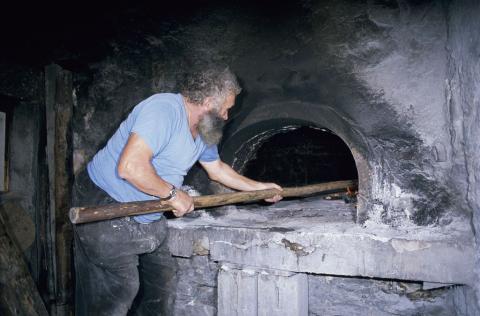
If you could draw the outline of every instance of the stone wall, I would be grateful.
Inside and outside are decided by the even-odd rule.
[[[450,141],[452,149],[450,155],[453,165],[450,171],[450,180],[462,190],[459,198],[467,205],[471,216],[473,228],[476,233],[477,247],[476,255],[478,256],[480,241],[478,234],[480,227],[480,158],[480,118],[479,113],[480,101],[480,63],[478,58],[480,50],[480,39],[477,31],[480,27],[480,22],[477,17],[480,11],[480,4],[476,1],[459,1],[450,3],[447,9],[448,23],[448,71],[446,92],[448,116],[449,120]],[[480,274],[479,257],[477,259],[476,271],[478,276]],[[477,280],[477,296],[480,291]]]
[[[432,289],[424,289],[421,283],[391,281],[370,279],[346,278],[327,276],[310,275],[308,280],[309,292],[309,315],[359,315],[412,315],[435,315],[439,316],[464,315],[475,315],[475,310],[466,303],[464,291],[470,291],[464,287],[444,287]]]
[[[217,286],[218,264],[208,259],[208,256],[194,256],[190,258],[177,257],[178,270],[177,274],[178,278],[176,293],[177,293],[174,308],[174,314],[179,315],[192,316],[215,315],[217,310]]]
[[[185,70],[186,60],[205,58],[228,63],[238,75],[244,89],[238,100],[225,133],[223,148],[235,147],[242,131],[259,122],[270,120],[301,120],[307,123],[328,128],[341,137],[352,150],[360,175],[360,192],[359,213],[365,218],[394,225],[410,222],[421,225],[449,223],[451,215],[468,215],[468,206],[457,198],[461,193],[456,186],[447,181],[452,166],[449,118],[445,95],[445,81],[447,69],[447,21],[445,9],[439,1],[379,1],[365,4],[348,1],[324,1],[315,3],[303,2],[276,5],[276,14],[270,14],[268,3],[255,5],[216,5],[186,13],[189,18],[179,19],[166,17],[161,24],[147,17],[140,24],[151,26],[130,37],[111,41],[111,54],[77,74],[77,99],[75,137],[77,171],[100,148],[135,104],[154,92],[175,91],[176,74]]]
[[[328,0],[284,2],[263,1],[252,3],[214,3],[167,11],[145,14],[143,8],[135,6],[120,15],[122,8],[115,9],[119,19],[129,14],[131,18],[116,35],[103,40],[98,51],[91,47],[82,52],[63,52],[60,63],[73,70],[75,77],[74,162],[77,173],[112,134],[134,105],[153,93],[176,91],[176,74],[186,71],[189,60],[206,58],[228,63],[238,75],[244,89],[231,116],[222,145],[222,155],[237,147],[246,131],[266,122],[290,120],[327,128],[338,134],[353,152],[360,178],[359,215],[370,223],[412,229],[450,229],[460,216],[474,233],[479,231],[480,189],[478,182],[480,177],[479,66],[479,2],[472,0],[446,1],[396,1],[386,0],[361,2]],[[25,255],[43,293],[48,293],[44,266],[46,258],[46,189],[43,98],[43,65],[38,68],[1,63],[0,68],[0,94],[15,101],[11,137],[10,192],[1,195],[2,203],[13,202],[35,222],[35,244],[26,248]],[[178,263],[184,273],[178,286],[184,289],[176,307],[178,313],[213,312],[217,263],[198,256],[191,260],[178,257]],[[424,308],[433,313],[440,299],[449,309],[451,302],[463,298],[457,313],[467,315],[476,313],[471,292],[465,288],[448,288],[427,304],[408,303],[412,311]],[[383,289],[377,282],[361,280],[347,281],[361,293],[363,284]],[[480,275],[479,238],[476,234],[476,285]],[[326,287],[327,279],[311,277],[308,283],[314,287]],[[404,300],[405,292],[395,290],[386,297]],[[342,294],[344,280],[327,285]],[[187,281],[191,277],[198,280],[195,285]]]
[[[295,201],[282,201],[273,206],[245,206],[219,212],[201,212],[197,218],[181,218],[169,221],[169,249],[180,264],[177,273],[179,280],[177,289],[171,289],[180,300],[182,307],[189,300],[189,313],[203,313],[217,311],[218,315],[333,315],[475,315],[479,313],[472,288],[476,286],[473,269],[475,246],[468,227],[456,227],[463,231],[445,231],[444,226],[427,229],[392,228],[376,225],[359,226],[352,221],[352,206],[342,202],[312,198]],[[202,284],[209,284],[208,291],[200,291]]]
[[[478,231],[479,223],[476,212],[479,208],[480,194],[477,183],[479,142],[478,113],[478,41],[476,16],[480,9],[475,1],[442,2],[436,1],[394,1],[354,2],[346,1],[292,2],[271,6],[267,3],[255,5],[218,4],[187,11],[182,19],[167,15],[160,23],[157,18],[141,16],[138,31],[110,41],[110,51],[108,55],[76,73],[75,165],[78,171],[105,142],[132,107],[146,97],[156,92],[175,91],[176,75],[185,70],[186,60],[208,57],[212,60],[226,62],[238,75],[244,89],[238,100],[226,129],[222,149],[225,153],[239,145],[242,133],[259,123],[274,120],[295,120],[330,129],[345,141],[355,158],[360,179],[359,214],[362,220],[392,227],[443,227],[448,231],[450,223],[456,223],[458,217],[466,220],[463,225]]]
[[[177,273],[177,287],[167,289],[174,292],[176,299],[172,315],[200,315],[204,316],[223,315],[308,315],[312,316],[337,315],[361,316],[365,315],[444,316],[465,316],[478,315],[478,310],[470,304],[475,298],[471,287],[442,285],[417,282],[406,282],[389,280],[292,273],[287,271],[263,269],[256,267],[221,264],[211,261],[208,256],[193,256],[188,258],[177,257],[178,268]]]

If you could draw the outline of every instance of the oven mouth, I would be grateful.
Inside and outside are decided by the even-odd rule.
[[[266,182],[274,182],[286,187],[295,187],[319,183],[343,180],[358,180],[358,175],[354,158],[350,150],[341,138],[328,129],[312,125],[284,124],[276,128],[264,130],[243,142],[235,152],[232,165],[239,173],[256,180]]]

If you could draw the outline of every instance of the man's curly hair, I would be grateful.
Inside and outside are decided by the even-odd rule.
[[[229,68],[225,66],[206,64],[207,65],[194,66],[186,73],[184,73],[178,85],[179,90],[183,96],[187,98],[191,103],[200,104],[208,97],[213,97],[214,107],[218,109],[230,93],[237,95],[241,92],[241,89],[235,75],[231,72]]]

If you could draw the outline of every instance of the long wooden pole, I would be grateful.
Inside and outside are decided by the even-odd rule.
[[[348,180],[344,181],[337,181],[299,187],[285,188],[281,191],[274,189],[251,191],[240,192],[210,195],[193,197],[195,208],[205,208],[245,202],[252,202],[270,198],[278,194],[284,197],[293,197],[306,196],[314,194],[343,191],[348,187],[356,185],[356,180]],[[171,207],[164,202],[155,200],[148,201],[108,204],[108,205],[89,207],[77,207],[71,208],[69,216],[72,223],[77,224],[104,220],[127,216],[146,214],[150,213],[170,211]]]

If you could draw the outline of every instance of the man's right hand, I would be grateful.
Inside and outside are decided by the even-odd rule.
[[[181,217],[188,213],[193,212],[194,208],[193,198],[186,193],[186,192],[179,190],[177,190],[176,195],[175,197],[168,201],[167,202],[173,209],[173,214],[177,217]]]

